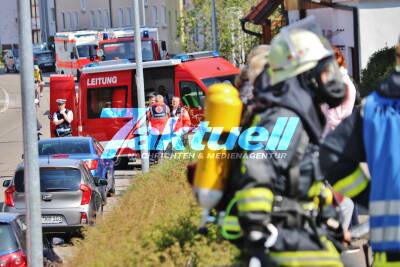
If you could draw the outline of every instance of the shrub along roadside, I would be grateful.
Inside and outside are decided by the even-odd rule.
[[[197,233],[197,228],[200,216],[189,186],[186,184],[185,172],[187,161],[181,160],[165,160],[158,166],[152,169],[148,174],[136,176],[134,182],[111,212],[104,219],[100,219],[95,227],[89,227],[85,233],[85,240],[75,240],[73,259],[68,259],[67,266],[219,266],[231,266],[238,255],[238,251],[226,241],[221,241],[217,236],[215,227],[211,228],[207,237],[202,236]]]

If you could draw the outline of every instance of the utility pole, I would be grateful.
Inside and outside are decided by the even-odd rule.
[[[39,267],[43,266],[43,252],[42,235],[40,182],[38,158],[37,125],[34,98],[34,92],[33,57],[31,19],[30,11],[31,7],[29,0],[18,0],[19,34],[19,42],[21,65],[21,88],[23,127],[24,168],[25,197],[26,209],[26,214],[25,219],[27,226],[27,253],[28,265],[31,267]]]
[[[142,172],[145,173],[149,171],[149,159],[148,150],[147,123],[145,102],[144,87],[143,71],[142,52],[140,24],[139,5],[139,0],[133,0],[134,6],[134,27],[135,50],[136,72],[136,82],[137,88],[138,106],[139,110],[138,114],[141,121],[140,122],[141,127],[139,133],[140,131],[141,155],[141,162]]]
[[[216,7],[215,0],[212,0],[212,14],[211,19],[212,29],[213,45],[213,49],[214,51],[218,51],[218,39],[217,26],[216,11]]]

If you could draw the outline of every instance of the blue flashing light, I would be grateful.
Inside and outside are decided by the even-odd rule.
[[[220,56],[218,51],[213,51],[212,54],[213,57],[219,57]]]
[[[143,33],[143,38],[149,38],[149,31],[148,30],[144,30]]]
[[[172,59],[179,59],[183,62],[191,60],[190,59],[190,57],[186,54],[178,54],[174,56],[173,55]]]
[[[103,40],[108,40],[109,38],[109,34],[107,33],[103,33]]]

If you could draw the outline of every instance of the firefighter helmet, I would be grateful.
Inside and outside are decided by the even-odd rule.
[[[312,32],[298,27],[297,29],[283,30],[271,41],[271,49],[269,57],[271,84],[274,85],[312,69],[316,67],[319,61],[333,55],[333,51],[326,40]]]

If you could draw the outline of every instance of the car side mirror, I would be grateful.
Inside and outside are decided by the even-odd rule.
[[[161,41],[161,47],[162,51],[167,51],[167,48],[166,41]]]
[[[11,182],[11,180],[7,180],[3,181],[3,187],[7,188],[8,187],[10,186]]]
[[[23,155],[22,153],[21,158],[24,159],[24,154]]]

